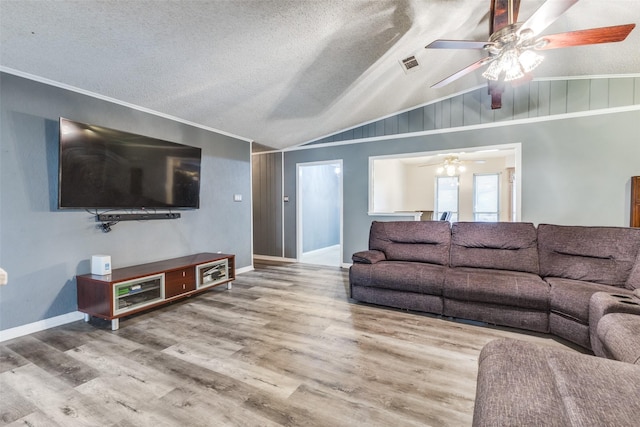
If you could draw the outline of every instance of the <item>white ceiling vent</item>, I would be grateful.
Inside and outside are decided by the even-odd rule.
[[[400,61],[403,69],[406,72],[412,72],[416,70],[419,66],[419,64],[415,56],[410,56]]]

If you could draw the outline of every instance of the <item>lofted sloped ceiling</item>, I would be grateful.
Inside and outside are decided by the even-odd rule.
[[[290,147],[485,84],[478,71],[436,91],[429,86],[486,55],[481,51],[426,50],[423,46],[436,39],[487,40],[490,0],[266,0],[132,1],[0,0],[0,64],[3,70],[63,84],[239,136],[273,148]],[[546,51],[544,63],[533,73],[538,78],[640,73],[640,31],[636,28],[624,42]],[[640,0],[581,0],[543,33],[548,34],[588,28],[640,22]],[[520,21],[530,16],[544,1],[540,0],[521,0]],[[398,61],[414,54],[421,66],[406,73]]]

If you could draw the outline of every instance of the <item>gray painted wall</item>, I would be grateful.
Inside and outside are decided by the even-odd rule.
[[[75,275],[89,273],[91,254],[110,254],[114,268],[122,267],[200,252],[223,252],[236,254],[236,268],[252,265],[251,243],[250,162],[250,143],[223,135],[70,91],[3,73],[0,77],[1,112],[0,155],[0,266],[9,273],[9,285],[0,288],[0,331],[72,312],[77,311]],[[58,121],[59,116],[203,148],[201,206],[198,210],[182,211],[182,219],[139,222],[133,221],[118,223],[109,234],[97,230],[94,216],[84,211],[72,210],[57,211]],[[233,194],[243,194],[243,202],[233,202]]]
[[[579,117],[554,117],[554,120],[524,123],[506,123],[502,126],[400,138],[392,135],[385,140],[291,151],[285,152],[284,173],[284,191],[291,199],[284,212],[285,253],[286,257],[295,257],[296,250],[295,173],[297,163],[335,159],[343,159],[344,179],[344,262],[350,262],[351,253],[367,248],[369,226],[372,220],[379,219],[367,215],[368,203],[368,158],[373,156],[452,149],[514,143],[522,143],[522,221],[574,225],[629,226],[630,176],[640,175],[640,108],[630,111]]]
[[[568,80],[536,81],[515,88],[507,87],[503,96],[503,109],[493,111],[489,108],[490,100],[485,87],[333,135],[309,144],[301,150],[285,152],[284,196],[289,196],[290,202],[284,204],[284,224],[262,224],[268,228],[284,229],[284,257],[296,258],[296,235],[295,164],[344,158],[344,262],[350,262],[351,253],[366,246],[369,225],[372,220],[389,220],[395,217],[368,217],[368,160],[370,156],[410,153],[522,142],[523,220],[537,223],[550,222],[561,224],[608,225],[627,226],[629,218],[629,177],[640,173],[637,136],[639,115],[637,107],[627,112],[615,113],[606,109],[640,105],[640,77],[635,76]],[[588,110],[598,110],[598,115],[587,115]],[[347,145],[321,146],[326,143]],[[372,137],[377,139],[358,142],[363,139]],[[577,112],[584,117],[573,117]],[[280,198],[275,202],[283,205]]]

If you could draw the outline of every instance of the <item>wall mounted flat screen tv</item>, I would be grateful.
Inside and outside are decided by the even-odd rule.
[[[199,207],[201,149],[185,145],[60,118],[59,129],[59,164],[58,207],[62,209],[195,209]]]

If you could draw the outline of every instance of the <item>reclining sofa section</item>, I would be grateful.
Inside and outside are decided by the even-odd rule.
[[[594,293],[603,291],[631,295],[633,289],[640,288],[640,229],[616,227],[584,227],[541,224],[537,229],[530,223],[496,223],[462,222],[422,222],[373,222],[370,229],[369,250],[354,254],[350,275],[351,298],[374,304],[419,311],[542,332],[550,332],[590,349],[589,324],[589,300]]]
[[[448,222],[419,221],[415,222],[372,222],[369,240],[369,250],[354,254],[352,258],[354,263],[350,269],[350,281],[351,297],[357,300],[391,307],[407,309],[443,315],[443,291],[446,271],[449,264],[449,256],[451,233]]]

